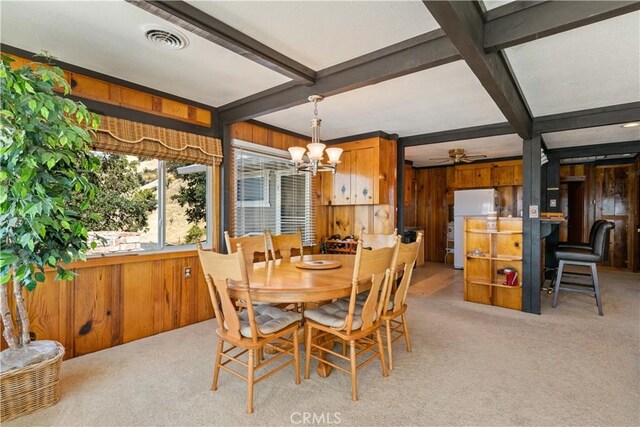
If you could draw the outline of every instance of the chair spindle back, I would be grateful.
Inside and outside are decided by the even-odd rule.
[[[205,250],[198,244],[198,253],[209,291],[218,327],[225,334],[236,339],[241,339],[240,326],[240,321],[236,307],[229,294],[228,281],[233,280],[242,284],[235,297],[246,301],[249,321],[252,332],[253,341],[257,341],[258,333],[253,306],[251,299],[249,282],[243,246],[239,243],[235,252],[227,255]]]
[[[229,236],[228,230],[224,232],[226,247],[228,253],[234,253],[238,244],[242,245],[244,249],[244,254],[245,263],[248,264],[264,260],[259,258],[264,256],[264,259],[268,259],[267,241],[264,233],[261,235],[245,236],[233,238]]]
[[[370,280],[370,291],[362,309],[361,317],[363,322],[362,329],[370,328],[382,314],[383,309],[388,303],[389,294],[387,290],[391,280],[392,272],[395,268],[399,247],[400,240],[399,236],[395,236],[395,242],[393,246],[370,250],[364,250],[362,241],[358,242],[354,267],[354,272],[352,280],[352,289],[346,325],[347,333],[351,331],[355,309],[356,298],[358,291],[359,283],[364,280]]]
[[[399,249],[397,260],[397,265],[402,265],[403,273],[400,283],[393,297],[393,311],[400,310],[405,303],[408,289],[412,276],[413,270],[421,243],[423,235],[424,234],[418,231],[416,241],[411,243],[405,244],[401,243]],[[390,292],[391,287],[389,287]]]
[[[267,243],[269,257],[270,261],[279,258],[277,257],[287,259],[293,257],[295,252],[296,256],[303,256],[303,247],[302,234],[299,229],[297,233],[290,234],[272,235],[270,230],[265,230],[265,234]]]

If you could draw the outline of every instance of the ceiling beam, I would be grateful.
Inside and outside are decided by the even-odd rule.
[[[511,134],[515,133],[513,127],[508,123],[493,124],[478,126],[457,129],[437,132],[399,138],[398,143],[405,147],[433,144],[445,142],[456,141]]]
[[[488,10],[484,10],[484,15],[487,21],[493,20],[537,5],[543,3],[548,0],[536,0],[532,1],[526,0],[519,0],[510,2],[498,7]]]
[[[314,83],[316,78],[315,71],[267,46],[183,1],[126,0],[130,3],[158,17],[223,47],[300,83],[310,85]]]
[[[487,52],[493,52],[570,30],[635,11],[640,9],[640,2],[636,1],[547,1],[489,21],[485,24],[484,37],[484,47]]]
[[[422,1],[449,38],[480,82],[518,134],[524,139],[528,139],[531,135],[531,118],[508,68],[499,53],[486,53],[483,46],[484,34],[484,19],[474,1]]]
[[[554,149],[547,151],[547,156],[558,159],[579,158],[595,156],[612,155],[631,154],[640,153],[640,140],[636,141],[630,141],[614,143],[609,143],[594,145]]]
[[[534,118],[533,129],[534,133],[546,133],[577,129],[610,125],[636,121],[640,121],[640,102],[629,103],[570,112],[543,116]]]
[[[284,84],[278,89],[271,89],[224,106],[220,107],[220,118],[225,124],[246,120],[306,103],[309,96],[315,94],[331,96],[449,63],[460,59],[459,53],[442,31],[438,29],[337,65],[318,72],[315,85],[307,86]]]

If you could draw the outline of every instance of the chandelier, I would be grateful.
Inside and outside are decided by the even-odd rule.
[[[292,147],[288,148],[293,162],[295,166],[296,173],[301,172],[306,172],[310,173],[314,176],[319,172],[331,172],[335,174],[336,167],[340,163],[339,159],[344,149],[335,147],[326,148],[326,145],[320,142],[320,132],[321,120],[318,116],[317,102],[323,101],[324,97],[317,95],[313,95],[308,98],[314,105],[314,113],[315,117],[311,120],[312,136],[311,142],[306,147]],[[323,164],[323,159],[325,152],[328,158],[328,162]],[[303,160],[306,152],[308,161]]]

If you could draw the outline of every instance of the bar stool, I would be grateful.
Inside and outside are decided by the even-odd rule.
[[[559,262],[557,277],[554,290],[553,307],[557,306],[558,295],[560,290],[589,294],[595,297],[599,315],[603,315],[602,305],[596,264],[605,261],[608,256],[610,231],[616,226],[612,222],[604,221],[598,225],[596,231],[592,248],[559,247],[554,253]],[[592,283],[572,282],[562,282],[563,274],[567,275],[590,276]],[[564,272],[565,265],[575,265],[579,266],[590,267],[591,275],[587,274]]]
[[[588,242],[560,242],[556,245],[555,250],[571,248],[591,250],[593,247],[595,239],[597,228],[603,223],[608,221],[605,220],[596,220],[593,224],[590,230]],[[545,267],[545,274],[549,271],[553,271],[553,275],[550,282],[551,282],[550,286],[541,288],[541,291],[545,291],[549,294],[554,293],[554,286],[557,278],[558,272],[558,267]]]
[[[608,222],[605,220],[596,220],[593,224],[590,230],[589,237],[589,242],[559,242],[556,248],[567,248],[588,249],[593,249],[594,242],[595,240],[596,232],[599,226],[603,223]]]

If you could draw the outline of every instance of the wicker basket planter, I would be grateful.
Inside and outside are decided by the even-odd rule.
[[[0,421],[4,422],[52,405],[58,402],[60,397],[59,374],[65,351],[61,343],[56,343],[59,349],[58,353],[54,358],[22,368],[16,369],[0,374],[0,384],[1,388],[0,399]]]

